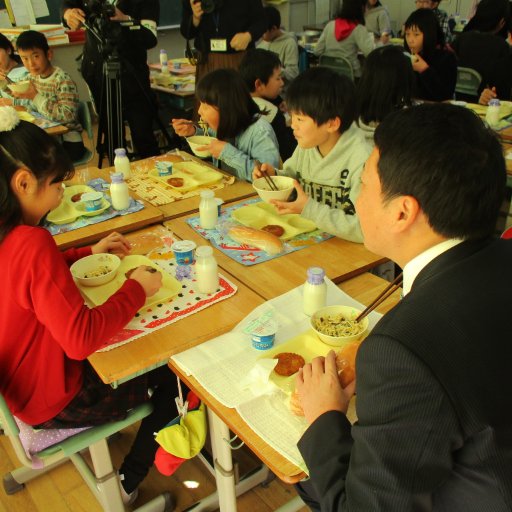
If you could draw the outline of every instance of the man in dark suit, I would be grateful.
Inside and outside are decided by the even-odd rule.
[[[363,171],[361,192],[356,207],[367,248],[388,257],[404,268],[404,299],[380,321],[360,347],[356,362],[358,423],[351,426],[345,415],[354,387],[340,388],[333,352],[306,365],[297,377],[297,389],[309,426],[298,445],[310,471],[310,480],[299,485],[304,500],[315,510],[369,512],[374,511],[501,512],[512,511],[512,324],[510,320],[512,288],[512,241],[492,238],[506,179],[502,149],[494,134],[469,110],[445,104],[427,104],[391,114],[375,131],[376,146]]]

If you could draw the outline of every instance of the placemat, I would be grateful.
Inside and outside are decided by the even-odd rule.
[[[250,204],[261,202],[261,199],[258,198],[245,201],[236,205],[227,207],[223,209],[216,228],[208,230],[201,228],[199,224],[199,217],[195,217],[187,219],[187,223],[198,233],[203,237],[211,242],[215,247],[234,260],[246,266],[254,265],[262,262],[267,261],[321,242],[334,236],[320,230],[317,230],[299,235],[284,243],[284,251],[276,255],[269,255],[265,251],[236,242],[226,235],[227,227],[231,224],[239,224],[231,219],[233,211]]]
[[[151,176],[149,172],[155,168],[157,162],[169,162],[174,163],[186,161],[192,161],[200,164],[201,160],[193,160],[182,154],[178,150],[164,155],[160,155],[131,163],[131,178],[127,180],[128,185],[130,189],[137,193],[137,195],[147,201],[154,206],[159,206],[171,203],[175,201],[199,195],[201,190],[208,188],[214,190],[218,190],[235,182],[235,177],[226,175],[221,181],[215,184],[201,187],[182,194],[178,191]]]
[[[108,351],[125,344],[202,310],[213,304],[233,296],[237,290],[236,285],[219,273],[219,288],[215,294],[198,293],[194,288],[195,284],[195,270],[192,264],[190,278],[181,279],[182,289],[174,299],[161,304],[157,304],[137,313],[133,319],[128,323],[126,327],[105,343],[104,348],[99,349],[98,352]],[[154,261],[171,275],[175,275],[177,265],[173,254],[169,247],[148,253],[148,257]]]
[[[116,210],[111,206],[105,211],[98,215],[90,217],[79,217],[73,222],[65,224],[56,224],[46,221],[44,223],[44,227],[53,235],[61,234],[67,232],[89,225],[99,223],[117,216],[121,216],[133,213],[143,209],[144,207],[143,203],[130,197],[130,204],[128,208],[124,210]],[[87,184],[96,190],[103,192],[111,185],[106,181],[100,178],[89,180]],[[108,194],[104,194],[104,198],[111,204],[111,199]]]

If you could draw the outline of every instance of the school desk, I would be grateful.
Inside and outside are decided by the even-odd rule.
[[[236,495],[246,490],[246,484],[242,482],[236,485],[233,474],[232,451],[231,445],[243,441],[264,464],[279,478],[284,482],[292,484],[302,480],[305,476],[302,470],[287,460],[250,429],[235,409],[226,407],[219,402],[192,376],[187,376],[174,361],[170,359],[169,366],[203,401],[207,405],[211,440],[214,455],[216,462],[215,469],[218,497],[221,512],[231,512],[236,511]],[[389,283],[381,278],[366,273],[340,284],[341,289],[363,304],[368,305]],[[399,291],[393,294],[388,300],[378,307],[377,311],[383,313],[389,310],[399,299]],[[305,506],[298,496],[279,510],[290,512]],[[234,442],[229,441],[231,431],[240,439]]]
[[[252,290],[265,299],[269,299],[286,292],[304,282],[306,278],[306,269],[311,266],[319,266],[325,269],[327,277],[336,283],[346,280],[365,272],[387,260],[368,251],[363,244],[354,243],[334,237],[320,243],[316,243],[300,250],[251,266],[242,265],[217,249],[214,249],[214,254],[220,267],[244,283]],[[190,240],[202,245],[210,244],[186,223],[186,219],[198,215],[196,213],[191,215],[170,220],[163,223],[180,238]]]
[[[68,232],[56,235],[54,237],[55,242],[60,249],[67,249],[71,247],[75,247],[92,244],[114,231],[124,233],[138,229],[163,220],[163,215],[161,211],[147,202],[130,192],[131,196],[143,202],[144,208],[136,212],[125,215],[115,217],[95,224],[91,224]],[[110,182],[109,173],[109,169],[99,169],[95,167],[89,167],[89,174],[91,179],[100,177]],[[69,184],[78,184],[78,173]]]

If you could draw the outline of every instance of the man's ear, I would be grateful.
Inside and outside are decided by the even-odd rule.
[[[397,232],[402,232],[410,228],[416,221],[421,211],[421,209],[417,199],[412,196],[406,195],[392,199],[395,216],[394,217],[394,224]]]
[[[11,179],[11,186],[13,191],[18,197],[21,195],[29,195],[35,193],[37,190],[37,180],[31,171],[25,168],[20,168],[16,170]]]

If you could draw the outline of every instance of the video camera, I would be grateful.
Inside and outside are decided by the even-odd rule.
[[[199,2],[201,3],[201,7],[204,13],[210,13],[222,7],[223,3],[223,0],[197,0],[193,3],[197,3]]]

